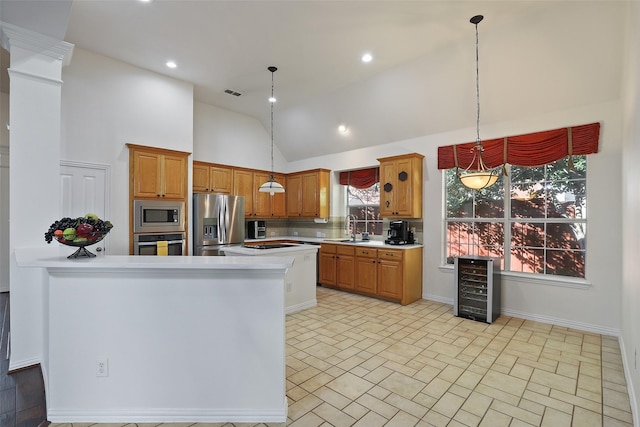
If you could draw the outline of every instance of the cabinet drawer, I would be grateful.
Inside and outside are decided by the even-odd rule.
[[[361,257],[365,257],[376,258],[378,255],[378,251],[377,249],[367,248],[357,247],[355,251],[356,256]]]
[[[325,253],[332,254],[336,253],[336,249],[337,245],[329,244],[321,244],[320,251],[321,253]]]
[[[378,250],[378,258],[381,259],[394,260],[401,261],[403,258],[403,252],[402,250],[392,249],[382,249]]]
[[[353,256],[355,252],[355,247],[351,246],[337,245],[337,254],[340,255]]]

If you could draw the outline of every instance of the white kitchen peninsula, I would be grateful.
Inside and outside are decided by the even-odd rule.
[[[16,248],[16,261],[19,267],[43,269],[45,344],[42,366],[46,387],[48,420],[54,422],[252,422],[286,422],[287,402],[285,392],[285,341],[284,282],[285,272],[293,264],[293,257],[158,257],[100,256],[90,259],[66,260],[70,247]]]
[[[317,285],[316,265],[318,246],[295,244],[270,245],[270,241],[265,241],[265,245],[260,245],[256,248],[251,246],[230,246],[221,250],[225,255],[236,256],[258,256],[262,257],[281,256],[289,256],[294,257],[293,265],[287,272],[285,276],[285,313],[291,313],[312,307],[317,305],[316,289]],[[283,246],[272,248],[263,248],[266,246]]]

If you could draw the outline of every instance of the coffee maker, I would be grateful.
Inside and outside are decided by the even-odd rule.
[[[409,225],[408,221],[402,220],[396,220],[389,223],[388,237],[385,241],[386,244],[396,245],[413,244],[414,242],[414,238],[413,234],[409,229]]]

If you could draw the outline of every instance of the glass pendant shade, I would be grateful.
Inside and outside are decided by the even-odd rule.
[[[268,192],[272,196],[276,193],[284,193],[285,189],[282,184],[275,181],[273,173],[274,169],[274,138],[273,125],[274,121],[273,106],[277,99],[274,96],[274,72],[277,71],[277,67],[271,66],[267,68],[271,73],[271,78],[272,82],[271,87],[271,96],[269,100],[271,106],[270,109],[271,127],[270,125],[271,135],[271,169],[272,173],[270,176],[269,180],[260,186],[258,192]]]
[[[284,187],[279,183],[274,180],[273,175],[272,175],[269,180],[263,184],[259,187],[259,192],[267,192],[273,195],[276,193],[284,193],[285,191]]]
[[[482,189],[488,187],[492,185],[496,182],[498,178],[498,174],[491,171],[486,170],[484,171],[480,171],[461,173],[459,174],[459,178],[462,184],[466,187],[472,189]]]

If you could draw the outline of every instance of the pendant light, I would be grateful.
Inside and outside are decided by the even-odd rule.
[[[497,180],[499,176],[499,172],[500,168],[488,169],[483,160],[482,154],[484,150],[479,134],[480,112],[479,87],[479,69],[478,64],[479,60],[478,49],[478,25],[483,19],[483,15],[476,15],[470,19],[470,22],[475,25],[476,37],[476,97],[477,103],[476,132],[477,130],[476,144],[470,149],[473,153],[473,158],[469,166],[463,172],[457,171],[458,178],[465,187],[476,190],[486,188],[494,184]]]
[[[270,127],[271,131],[270,135],[271,141],[271,172],[269,180],[259,187],[259,192],[268,192],[272,196],[276,193],[284,193],[285,189],[282,185],[274,180],[274,141],[273,122],[274,124],[273,115],[274,103],[276,102],[276,98],[274,96],[274,74],[277,69],[274,65],[267,68],[271,73],[271,97],[269,98],[270,106]]]

